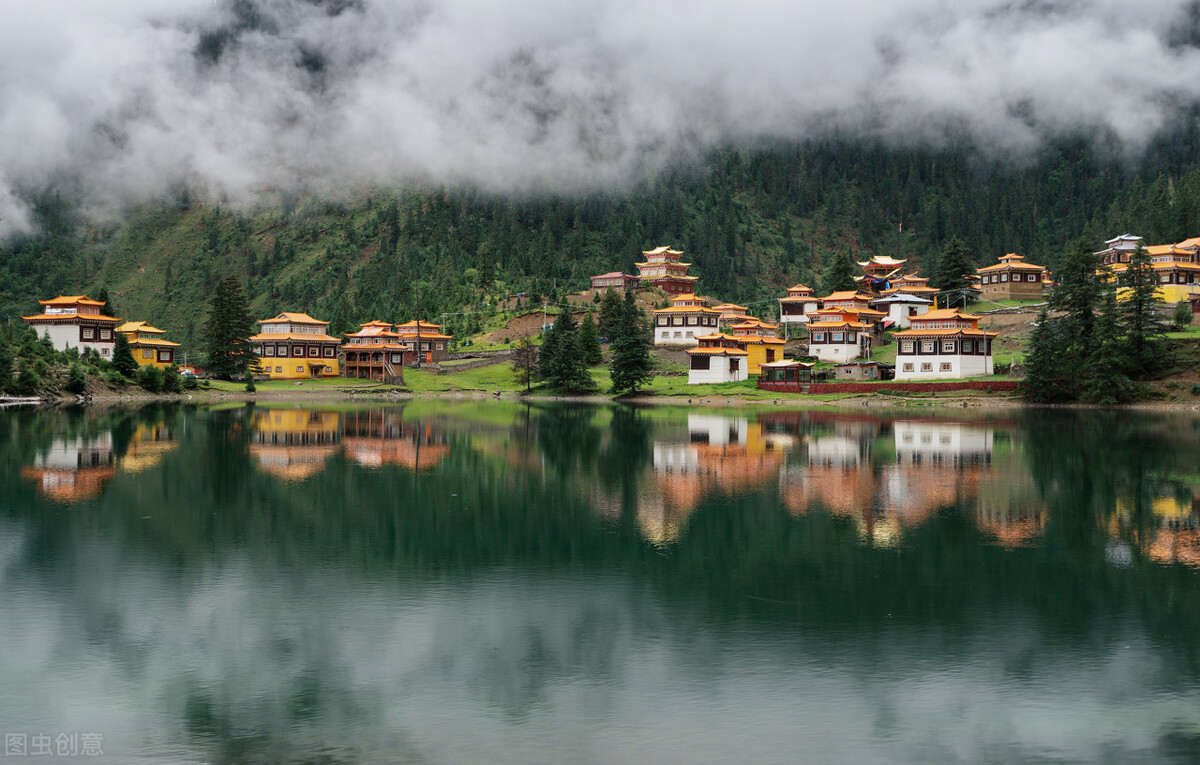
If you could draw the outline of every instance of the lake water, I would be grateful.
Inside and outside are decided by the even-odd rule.
[[[423,400],[388,408],[328,404],[0,411],[0,725],[7,761],[157,763],[685,763],[1196,762],[1200,753],[1200,420],[1190,414],[997,412],[987,415],[552,406]]]

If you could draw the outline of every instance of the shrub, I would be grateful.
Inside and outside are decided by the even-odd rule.
[[[198,387],[199,383],[195,375],[187,375],[182,377],[182,388],[185,390],[193,390]]]
[[[172,364],[163,371],[163,379],[162,390],[166,393],[179,393],[184,385],[178,367]]]
[[[109,369],[105,374],[105,378],[109,385],[119,388],[127,384],[128,381],[115,369]]]
[[[87,376],[82,366],[77,363],[72,363],[69,368],[66,385],[66,389],[70,392],[78,395],[84,393],[86,389]]]
[[[1196,396],[1200,396],[1200,384],[1193,384],[1190,391],[1192,395]]]
[[[19,395],[27,396],[36,394],[42,386],[43,382],[42,378],[32,367],[24,366],[18,375],[17,379],[16,388]]]
[[[155,393],[161,392],[163,388],[163,377],[162,370],[154,366],[142,366],[137,373],[137,381],[138,385],[148,392]]]
[[[247,377],[245,388],[246,392],[252,393],[256,392],[256,387],[254,383],[253,378]]]
[[[1176,328],[1181,329],[1188,327],[1192,323],[1193,317],[1189,302],[1184,301],[1176,304],[1172,316],[1172,323]]]

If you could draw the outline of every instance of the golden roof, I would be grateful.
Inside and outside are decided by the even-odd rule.
[[[326,342],[341,343],[339,339],[324,334],[286,333],[258,333],[247,339],[251,342],[276,341],[282,341],[293,340],[305,342]]]
[[[822,298],[823,301],[854,300],[859,300],[868,301],[872,297],[856,290],[850,291],[841,291],[832,293]]]
[[[642,251],[642,254],[647,256],[663,254],[672,255],[683,255],[682,251],[674,250],[667,246],[660,246],[648,251]]]
[[[654,309],[654,314],[667,313],[695,313],[697,312],[711,314],[720,315],[721,311],[703,306],[673,306],[666,308]]]
[[[151,347],[179,347],[180,343],[169,341],[159,338],[130,338],[128,342],[131,347],[140,347],[144,346]]]
[[[732,355],[745,356],[749,355],[747,351],[739,348],[725,347],[699,347],[687,349],[686,353],[693,355]]]
[[[999,333],[980,330],[975,328],[962,327],[958,328],[928,329],[913,329],[897,331],[893,333],[893,338],[908,337],[951,336],[961,335],[975,337],[995,337]]]
[[[38,301],[42,306],[76,305],[103,306],[104,302],[91,299],[85,295],[71,296],[60,296],[47,300],[40,300]]]
[[[817,322],[809,322],[806,326],[810,329],[827,329],[843,327],[857,329],[870,329],[870,325],[864,323],[852,321],[819,321]]]
[[[957,319],[979,321],[982,316],[966,314],[959,309],[955,308],[953,309],[935,309],[919,315],[911,317],[911,320],[916,321],[942,320]]]
[[[257,320],[257,323],[266,323],[285,322],[305,324],[314,324],[327,325],[331,322],[318,320],[305,313],[297,312],[283,312],[271,319]]]

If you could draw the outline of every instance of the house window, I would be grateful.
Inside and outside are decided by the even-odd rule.
[[[736,374],[740,372],[740,359],[736,358],[729,358],[729,370],[731,374]]]
[[[265,346],[263,350],[264,350],[266,356],[274,356],[274,352],[275,350],[274,346]]]
[[[857,337],[856,333],[850,332],[852,333],[848,333],[846,338],[847,342],[852,343],[857,341]]]
[[[154,359],[154,350],[142,350],[142,359]]]
[[[822,332],[816,332],[818,333],[813,333],[812,342],[822,343],[824,342],[825,334]]]
[[[303,371],[303,367],[298,365],[297,367],[296,365],[296,372],[298,373],[302,373]]]
[[[680,331],[675,331],[674,334],[674,338],[681,338],[682,336],[682,332]]]
[[[1008,275],[1006,274],[1002,274],[1000,278],[1002,282],[1007,282],[1008,280]]]
[[[691,369],[696,370],[708,370],[710,367],[710,359],[708,355],[691,355]]]
[[[84,340],[94,340],[94,330],[91,328],[86,328],[86,327],[82,329],[82,336]]]
[[[839,332],[834,332],[836,333],[832,333],[832,342],[842,342],[843,338],[843,333]]]
[[[334,348],[330,346],[324,349],[324,354],[326,357],[330,357],[334,356]]]
[[[112,336],[111,330],[107,329],[100,329],[100,340],[110,340]]]
[[[319,356],[320,348],[316,346],[309,346],[308,349],[308,356],[313,357]]]
[[[391,360],[393,364],[401,363],[402,358],[402,354],[391,354]]]
[[[444,343],[439,342],[435,344],[435,350],[439,350],[440,351],[444,349]]]
[[[940,371],[947,372],[951,371],[952,365],[953,364],[944,362],[940,364]]]
[[[327,373],[331,373],[332,371],[331,366],[327,365],[324,368],[324,372]]]
[[[932,371],[932,363],[922,363],[921,368],[921,372],[928,372]]]
[[[278,373],[282,373],[282,366],[276,366],[275,368],[275,372]]]
[[[158,361],[168,363],[172,361],[173,357],[173,351],[168,350],[166,351],[160,351],[158,355]]]
[[[914,341],[903,341],[900,346],[900,353],[905,354],[912,354],[914,351]]]
[[[974,352],[974,341],[963,341],[963,346],[962,353],[969,354]]]
[[[936,352],[936,343],[933,341],[926,341],[922,343],[922,347],[921,352],[924,353],[931,354]]]
[[[942,351],[945,353],[953,353],[955,350],[955,345],[954,341],[944,341],[942,344]]]

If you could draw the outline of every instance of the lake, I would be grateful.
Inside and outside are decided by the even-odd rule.
[[[330,403],[0,410],[0,725],[7,761],[158,763],[760,763],[1195,762],[1200,748],[1200,416],[1138,412],[718,409],[646,408],[419,400],[391,407]]]

